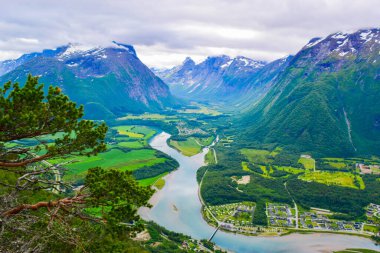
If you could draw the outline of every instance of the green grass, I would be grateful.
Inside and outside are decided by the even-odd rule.
[[[346,168],[347,165],[343,162],[329,162],[329,165],[337,169],[342,169]]]
[[[267,170],[266,166],[262,165],[258,166],[260,167],[263,173],[263,176],[269,178],[270,176],[270,171]]]
[[[179,151],[183,154],[187,156],[192,156],[201,152],[202,148],[196,141],[195,138],[191,137],[184,141],[178,141],[170,140],[169,144],[173,147]]]
[[[270,159],[268,159],[268,156],[270,156],[270,152],[268,150],[250,149],[241,149],[241,153],[245,156],[246,156],[248,160],[252,163],[256,164],[257,163],[262,164],[266,164],[270,162]]]
[[[315,172],[308,172],[304,174],[299,176],[299,179],[307,181],[312,181],[328,185],[334,185],[338,186],[354,188],[359,189],[364,189],[365,185],[363,180],[360,176],[356,176],[350,173],[342,172],[334,172],[319,171]],[[358,182],[359,186],[355,184],[355,177]]]
[[[148,186],[152,185],[161,178],[168,174],[167,172],[164,173],[151,178],[141,179],[143,180],[138,180],[139,184],[142,186]]]
[[[284,171],[288,173],[295,174],[299,174],[305,172],[305,170],[303,169],[296,168],[289,166],[275,166],[276,169]]]
[[[137,120],[141,119],[148,120],[159,120],[172,119],[176,118],[175,116],[171,116],[160,114],[149,113],[145,113],[139,115],[129,114],[123,117],[118,118],[117,120]]]
[[[211,147],[205,157],[205,161],[208,165],[215,164],[215,161],[214,152],[212,148]]]
[[[206,106],[195,103],[191,103],[199,108],[193,109],[178,110],[179,113],[190,114],[201,114],[213,116],[218,116],[222,114],[223,113],[218,112],[218,111],[211,108],[206,107]]]
[[[310,158],[305,158],[301,157],[298,161],[298,163],[303,164],[303,165],[306,169],[310,170],[314,169],[315,162],[314,159]]]
[[[112,129],[117,130],[120,135],[122,135],[127,136],[131,138],[148,140],[150,138],[157,132],[151,128],[144,126],[124,125],[120,125],[122,126],[117,126],[112,128]]]
[[[251,169],[249,169],[248,164],[247,162],[242,162],[242,167],[243,171],[249,171],[250,173]]]
[[[380,231],[380,227],[379,227],[375,225],[364,225],[364,231],[368,231],[376,234],[377,233]]]
[[[151,166],[155,164],[162,163],[165,161],[165,158],[156,158],[155,154],[155,150],[147,149],[137,150],[133,150],[129,152],[124,152],[121,150],[116,149],[112,149],[106,152],[98,154],[98,156],[90,157],[77,157],[73,158],[80,161],[72,164],[67,165],[68,170],[65,174],[65,180],[75,180],[79,178],[84,178],[86,171],[90,168],[96,167],[98,166],[107,169],[113,168],[123,170],[128,170],[132,171],[145,166]]]
[[[280,147],[277,147],[269,154],[274,157],[280,153],[282,152],[280,151],[284,150]]]
[[[163,188],[165,184],[165,180],[163,178],[159,178],[154,184],[154,186],[158,188],[158,189],[162,189]]]
[[[130,141],[126,142],[120,142],[116,145],[123,148],[127,148],[136,149],[144,147],[144,144],[138,141]]]
[[[203,146],[209,146],[214,140],[215,139],[214,136],[209,136],[211,137],[203,138],[196,138],[197,141]]]
[[[339,251],[334,251],[334,253],[379,253],[379,251],[372,250],[368,249],[360,249],[354,248],[350,248],[348,249],[347,249]]]

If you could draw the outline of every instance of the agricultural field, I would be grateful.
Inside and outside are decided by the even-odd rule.
[[[214,155],[214,149],[212,148],[211,147],[205,157],[205,162],[209,165],[214,164],[216,163]]]
[[[216,110],[205,106],[197,103],[192,103],[193,106],[198,108],[184,109],[186,110],[180,110],[176,111],[179,113],[188,114],[201,114],[213,116],[218,116],[222,114],[222,113]]]
[[[298,164],[299,163],[303,165],[305,169],[310,170],[314,170],[315,168],[315,160],[311,158],[308,158],[302,157],[298,160]]]
[[[241,152],[251,163],[256,164],[266,164],[271,162],[270,155],[271,152],[267,150],[251,149],[241,149]]]
[[[126,126],[125,125],[121,126],[112,127],[112,130],[116,130],[116,134],[112,136],[116,141],[134,141],[143,142],[146,147],[147,143],[151,137],[153,137],[156,132],[155,130],[149,127],[143,126],[132,126],[128,125]]]
[[[371,225],[365,224],[363,230],[365,231],[372,232],[370,233],[376,234],[380,231],[380,227],[375,225]]]
[[[182,141],[171,140],[169,141],[169,145],[173,147],[179,151],[183,154],[187,156],[192,156],[201,152],[202,148],[202,147],[195,137],[190,137],[188,138],[185,139],[187,140]]]
[[[340,172],[315,171],[317,172],[308,172],[304,174],[299,176],[299,179],[310,182],[312,181],[328,185],[334,185],[338,186],[354,188],[359,189],[364,189],[365,185],[363,179],[358,175],[353,175],[352,173]]]
[[[347,168],[347,164],[343,162],[328,162],[328,164],[334,168],[339,169],[343,169]]]
[[[251,172],[251,170],[248,166],[248,163],[246,162],[242,162],[242,167],[243,171],[247,171]]]
[[[89,168],[97,167],[101,167],[107,169],[116,169],[132,171],[145,166],[151,166],[155,164],[162,163],[165,161],[165,158],[156,158],[156,151],[151,149],[146,149],[134,150],[126,152],[122,150],[116,149],[111,149],[103,153],[101,153],[94,157],[74,157],[75,162],[67,165],[68,170],[65,174],[64,179],[71,181],[85,176],[85,174]]]
[[[171,122],[176,121],[178,120],[176,116],[160,114],[149,113],[145,113],[139,115],[129,114],[123,117],[121,117],[117,119],[118,121],[125,120],[158,120],[167,122]]]
[[[70,157],[66,159],[50,160],[51,163],[71,162],[63,166],[67,168],[63,176],[63,179],[74,184],[80,184],[85,176],[88,169],[95,167],[101,167],[107,169],[119,169],[125,171],[136,171],[143,168],[146,170],[146,168],[161,166],[167,166],[166,163],[169,158],[160,155],[159,152],[149,147],[148,142],[151,137],[157,132],[152,128],[144,126],[124,125],[111,127],[106,137],[107,147],[107,151],[91,157],[81,156]],[[152,177],[145,177],[150,174],[147,172],[141,176],[139,181],[141,185],[152,185],[167,173],[161,170]],[[167,170],[174,169],[172,168],[167,168]]]
[[[303,169],[293,167],[289,166],[274,166],[277,170],[284,171],[291,174],[300,174],[305,172],[305,170]]]
[[[212,144],[212,143],[215,139],[215,137],[214,136],[210,136],[206,138],[200,138],[196,137],[195,140],[196,138],[197,142],[203,146],[208,146]]]
[[[166,172],[164,173],[154,177],[143,179],[142,179],[138,181],[140,185],[145,186],[155,185],[158,189],[161,189],[164,186],[165,182],[162,178],[163,177],[169,173]],[[161,188],[158,186],[161,185],[162,185]],[[163,181],[160,181],[161,180]]]

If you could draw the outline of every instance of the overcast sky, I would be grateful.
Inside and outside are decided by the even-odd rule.
[[[260,60],[270,61],[296,52],[312,38],[324,36],[337,31],[356,30],[360,28],[380,27],[380,0],[178,0],[91,0],[86,1],[76,0],[30,0],[26,1],[8,0],[1,3],[0,20],[0,60],[15,58],[26,52],[40,51],[45,48],[53,48],[70,42],[94,45],[105,45],[113,40],[134,45],[141,60],[149,66],[168,67],[181,63],[187,55],[198,61],[209,55],[226,54],[232,56],[241,55]]]

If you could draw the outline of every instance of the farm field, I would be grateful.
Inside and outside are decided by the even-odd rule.
[[[254,164],[258,163],[259,164],[266,164],[270,162],[270,159],[268,159],[268,155],[269,156],[271,152],[267,150],[251,149],[241,149],[241,153],[245,156],[246,156],[249,161]]]
[[[80,156],[70,157],[66,159],[50,160],[53,163],[59,163],[69,161],[73,161],[66,165],[67,171],[63,174],[63,179],[70,182],[78,184],[83,180],[88,169],[95,167],[101,167],[107,169],[119,169],[125,171],[136,171],[143,168],[148,168],[152,166],[156,167],[161,164],[164,164],[169,159],[159,154],[159,152],[153,149],[148,146],[148,141],[157,132],[152,128],[144,126],[124,125],[115,126],[110,129],[106,139],[107,143],[107,151],[104,152],[92,157]],[[144,178],[150,173],[145,173],[139,181],[142,186],[151,185],[157,181],[160,177],[164,176],[167,172],[165,172],[150,178]],[[174,168],[167,168],[168,170]]]
[[[363,231],[368,231],[373,233],[375,234],[379,232],[380,230],[379,226],[373,225],[369,225],[365,224],[363,229],[365,230]]]
[[[211,145],[215,138],[213,137],[215,136],[209,136],[211,137],[203,138],[195,138],[198,142],[199,143],[203,146],[206,146]]]
[[[117,120],[121,121],[122,120],[159,120],[168,122],[172,121],[176,121],[178,120],[176,116],[167,115],[161,114],[149,113],[145,113],[140,115],[129,114],[123,117],[118,118]]]
[[[78,157],[74,158],[79,161],[65,166],[69,169],[65,175],[64,179],[72,181],[74,179],[84,177],[86,171],[90,168],[97,167],[101,167],[107,169],[111,169],[111,168],[123,170],[123,171],[127,170],[132,171],[145,166],[151,166],[155,164],[162,163],[165,161],[165,158],[156,158],[154,150],[146,149],[134,150],[127,152],[117,149],[112,149],[106,152],[98,154],[98,156],[94,157]]]
[[[242,162],[242,167],[243,171],[249,171],[250,173],[251,169],[248,167],[248,163],[246,162]]]
[[[215,164],[215,162],[214,151],[212,147],[207,154],[206,153],[205,160],[208,165]]]
[[[179,151],[183,154],[187,156],[192,156],[201,152],[202,147],[197,141],[194,137],[190,137],[185,140],[186,141],[182,141],[170,140],[169,143],[170,145]]]
[[[161,178],[168,174],[166,171],[165,173],[158,175],[154,177],[138,180],[139,184],[143,186],[149,186],[154,184],[160,180],[160,179],[164,180]],[[159,183],[159,184],[163,184],[161,183],[163,182]],[[158,187],[157,187],[157,188],[161,189]]]
[[[273,166],[278,170],[284,171],[291,174],[300,174],[305,172],[305,170],[304,169],[296,168],[289,166]]]
[[[303,165],[305,169],[309,170],[313,170],[315,165],[315,160],[311,158],[308,158],[302,157],[298,160],[298,164],[299,163]]]
[[[312,181],[325,184],[328,185],[334,185],[359,189],[364,189],[365,185],[363,180],[360,176],[351,174],[352,173],[338,172],[337,172],[315,171],[317,172],[308,172],[304,174],[299,176],[299,179],[306,181]]]
[[[196,103],[192,103],[193,106],[198,108],[187,109],[183,110],[178,110],[178,113],[191,114],[201,114],[213,116],[218,116],[222,114],[222,113],[218,111],[208,107]]]

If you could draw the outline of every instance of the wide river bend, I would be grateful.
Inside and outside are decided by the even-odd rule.
[[[201,214],[201,205],[198,195],[198,185],[196,179],[196,172],[198,168],[204,165],[204,156],[208,153],[208,148],[204,148],[202,152],[194,156],[190,157],[184,156],[176,150],[168,146],[167,140],[170,136],[168,133],[162,132],[151,139],[150,144],[152,147],[165,153],[177,160],[181,166],[178,169],[165,177],[166,184],[162,190],[156,192],[150,201],[154,206],[150,209],[146,208],[142,208],[138,211],[142,217],[147,220],[152,220],[170,230],[186,234],[198,239],[208,239],[215,229],[204,221]],[[380,250],[371,240],[356,236],[320,233],[308,234],[293,234],[281,237],[271,237],[247,236],[218,231],[213,240],[218,246],[231,251],[241,253],[282,253],[286,252],[297,253],[330,252],[347,248],[365,248],[369,249]]]

